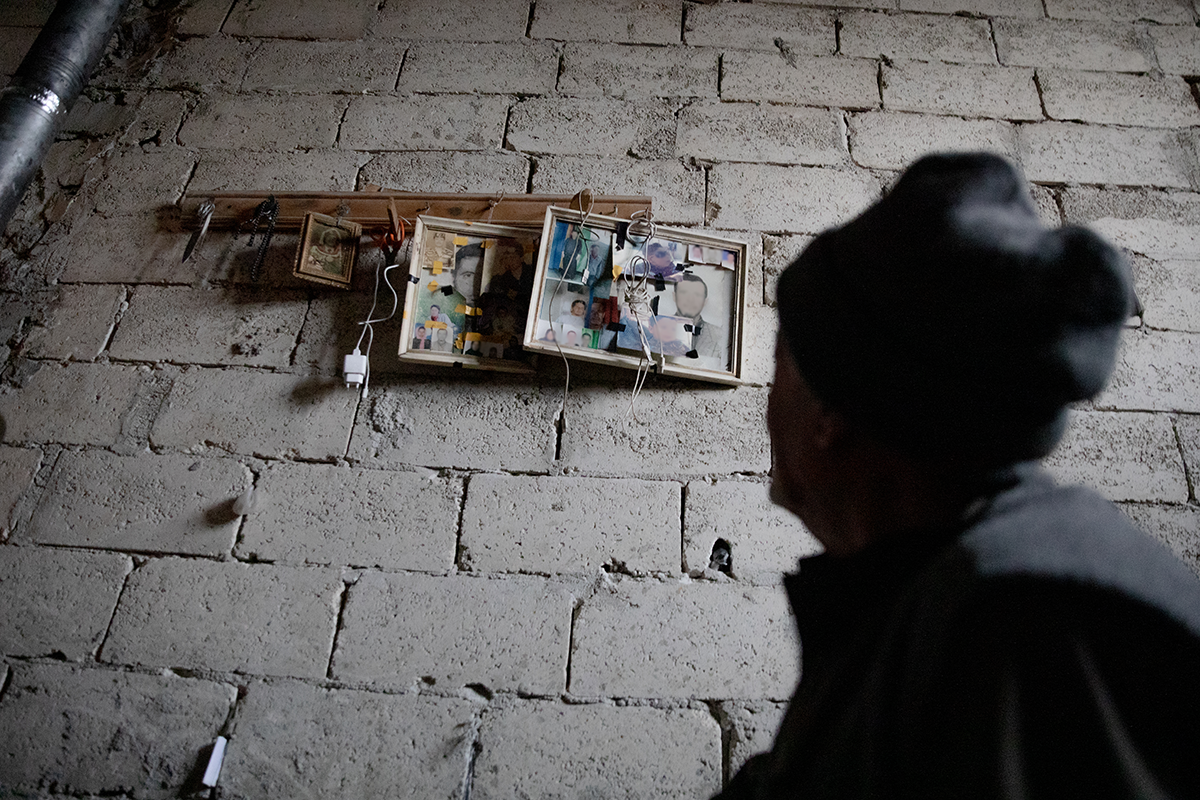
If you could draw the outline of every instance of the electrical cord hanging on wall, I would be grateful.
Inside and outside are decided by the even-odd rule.
[[[656,315],[650,301],[649,284],[651,266],[645,257],[648,244],[654,237],[657,229],[650,210],[634,212],[627,233],[627,241],[641,240],[637,247],[641,251],[630,259],[629,270],[632,278],[627,280],[624,293],[626,305],[629,309],[634,323],[637,327],[640,347],[639,361],[627,416],[637,421],[635,403],[650,373],[656,366],[660,368],[665,364],[665,358],[659,341],[659,361],[655,362],[646,327]],[[638,276],[638,266],[642,266],[642,274]]]
[[[400,217],[400,238],[391,233],[381,238],[381,248],[385,257],[377,266],[372,304],[366,319],[358,323],[363,329],[352,353],[344,357],[343,371],[347,387],[361,385],[361,397],[365,398],[368,392],[370,375],[370,364],[369,360],[374,338],[373,325],[391,320],[397,312],[399,300],[398,293],[387,274],[401,264],[400,251],[407,244],[408,256],[411,257],[412,240],[406,241],[404,223],[407,221]],[[393,308],[387,316],[375,318],[381,279],[393,295]],[[367,341],[366,353],[362,353],[361,349],[364,337]]]
[[[580,202],[580,221],[578,225],[578,234],[569,258],[564,257],[560,264],[560,274],[551,297],[551,308],[555,308],[567,271],[565,264],[573,265],[580,254],[580,247],[594,234],[586,227],[594,208],[593,189],[586,187],[577,196],[588,199],[587,208],[583,207],[582,198]],[[570,364],[563,350],[558,332],[556,331],[555,344],[565,369],[564,389],[560,415],[562,429],[566,430],[567,403],[569,396],[570,372]],[[588,252],[585,247],[583,254]]]

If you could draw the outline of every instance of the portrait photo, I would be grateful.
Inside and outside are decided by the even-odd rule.
[[[660,314],[686,319],[690,323],[694,355],[681,361],[701,368],[721,370],[727,369],[730,357],[730,341],[731,321],[729,311],[735,273],[725,268],[705,265],[692,265],[663,292],[659,293],[657,307]]]
[[[360,224],[344,219],[340,219],[308,211],[302,224],[301,239],[293,272],[296,277],[342,288],[349,288],[362,229]]]

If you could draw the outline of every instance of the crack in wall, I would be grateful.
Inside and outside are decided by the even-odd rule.
[[[239,547],[243,544],[245,535],[245,528],[248,516],[256,511],[258,486],[261,473],[252,466],[244,465],[251,475],[251,483],[248,491],[252,494],[251,508],[244,513],[239,515],[239,521],[233,544],[230,550],[230,555],[233,560],[245,563],[250,563],[257,560],[257,554],[252,553],[253,559],[244,558],[238,554]]]
[[[482,715],[486,712],[481,711],[472,715],[466,745],[466,760],[461,787],[461,794],[462,800],[469,800],[472,792],[475,766],[478,757],[482,752],[482,744],[479,736],[482,724]]]
[[[532,38],[532,27],[534,23],[537,1],[530,2],[525,32],[525,38]]]
[[[404,72],[404,69],[407,63],[411,47],[406,47],[401,55],[401,60],[398,68],[395,82],[393,84],[393,91],[400,91],[400,87]]]
[[[732,763],[732,748],[736,738],[736,732],[735,727],[722,701],[705,700],[705,704],[713,718],[717,721],[721,732],[721,781],[722,787],[726,787],[733,776],[731,767]]]
[[[683,484],[680,489],[680,570],[683,575],[688,573],[686,553],[686,514],[687,500],[689,492],[689,484]]]
[[[342,631],[344,624],[345,613],[348,602],[350,584],[343,578],[342,587],[338,599],[338,612],[336,617],[334,630],[331,639],[330,652],[325,673],[326,679],[333,679],[333,664],[339,637]]]

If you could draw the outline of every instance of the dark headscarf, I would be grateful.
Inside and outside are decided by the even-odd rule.
[[[977,468],[993,468],[1047,455],[1063,434],[1067,404],[1098,395],[1113,368],[1120,333],[1136,302],[1127,264],[1115,247],[1078,225],[1047,230],[1039,220],[1024,179],[1008,160],[986,153],[928,155],[912,165],[884,198],[848,224],[822,233],[781,276],[777,294],[782,333],[804,377],[819,397],[879,438],[910,454]]]

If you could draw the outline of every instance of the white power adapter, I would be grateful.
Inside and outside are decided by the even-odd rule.
[[[344,356],[343,369],[345,384],[347,388],[357,388],[363,385],[368,369],[368,357],[362,354],[357,346],[352,353]]]

